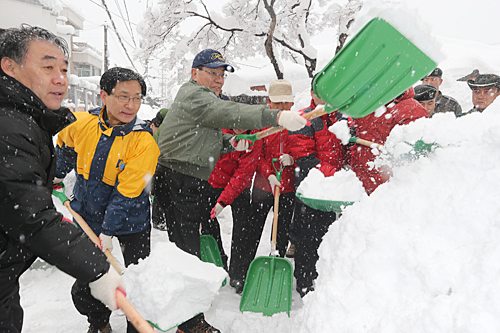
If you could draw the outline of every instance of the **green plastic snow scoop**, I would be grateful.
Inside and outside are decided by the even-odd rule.
[[[354,118],[360,118],[365,116],[391,101],[435,68],[437,64],[398,31],[383,19],[375,18],[365,25],[335,56],[319,73],[313,81],[313,92],[326,103],[325,108],[326,112],[337,110]]]
[[[327,212],[332,212],[341,213],[344,208],[353,204],[353,201],[332,201],[328,200],[318,199],[309,198],[305,197],[299,193],[296,193],[297,198],[298,198],[306,205],[314,209]]]
[[[262,256],[255,259],[251,262],[246,278],[240,303],[240,312],[247,311],[261,313],[267,316],[271,316],[277,313],[285,312],[290,316],[293,284],[293,268],[291,263],[286,259],[274,256],[276,249],[277,230],[279,199],[279,187],[275,191],[274,212],[272,234],[272,241],[271,256]],[[279,172],[275,167],[277,179],[281,181],[282,168]],[[275,157],[272,162],[278,162]]]
[[[204,262],[212,263],[219,267],[223,267],[223,263],[217,243],[214,237],[210,235],[200,235],[200,248],[201,260]],[[226,286],[226,280],[224,280],[222,286]]]

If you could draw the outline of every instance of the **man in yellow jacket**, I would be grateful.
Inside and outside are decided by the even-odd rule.
[[[134,264],[150,254],[150,206],[148,185],[155,171],[159,154],[159,149],[146,122],[136,117],[143,98],[146,94],[146,85],[142,77],[132,70],[116,67],[105,72],[100,79],[101,90],[100,94],[104,107],[76,113],[77,121],[59,133],[56,150],[57,156],[57,166],[56,177],[62,178],[75,167],[77,178],[74,188],[74,199],[71,203],[71,207],[84,218],[93,231],[99,236],[102,250],[112,250],[112,236],[117,237],[123,250],[125,265]],[[91,296],[88,284],[82,284],[76,281],[71,290],[75,306],[80,313],[87,316],[90,324],[89,332],[110,332],[109,319],[111,312],[105,305]],[[127,332],[137,332],[129,322]]]

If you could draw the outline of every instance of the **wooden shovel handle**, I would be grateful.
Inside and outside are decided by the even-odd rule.
[[[100,242],[99,238],[88,225],[81,215],[80,215],[71,208],[69,201],[65,201],[64,204],[65,206],[76,220],[78,224],[89,238],[100,248]],[[120,263],[117,260],[110,252],[107,248],[104,252],[106,256],[109,263],[115,268],[117,272],[121,275],[123,274],[123,270]]]
[[[354,142],[358,144],[366,146],[372,148],[376,148],[380,150],[380,149],[384,148],[384,146],[380,144],[366,140],[358,138],[355,138]]]
[[[256,133],[256,135],[257,139],[261,139],[263,138],[279,132],[285,130],[285,128],[281,126],[279,127],[272,127],[262,131]],[[303,115],[303,118],[309,120],[320,117],[321,116],[327,114],[327,113],[324,109],[324,107],[321,107]]]
[[[280,189],[277,185],[275,188],[274,199],[273,219],[272,234],[272,252],[276,252],[277,234],[278,219],[279,201]]]
[[[141,316],[132,304],[128,301],[123,293],[117,290],[116,295],[117,303],[119,308],[124,312],[128,319],[133,325],[140,333],[154,333],[154,331],[150,324]]]
[[[124,312],[128,319],[140,333],[154,333],[153,329],[126,298],[124,294],[117,289],[116,296],[118,307]],[[76,212],[72,209],[68,200],[63,203],[85,233],[96,245],[100,247],[100,242],[99,238],[88,225],[81,215]],[[108,249],[104,253],[110,263],[119,274],[122,275],[123,271],[120,264]]]

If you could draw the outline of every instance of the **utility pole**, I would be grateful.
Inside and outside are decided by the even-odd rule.
[[[107,33],[107,22],[105,22],[104,25],[104,71],[102,72],[106,72],[108,69],[108,52]]]

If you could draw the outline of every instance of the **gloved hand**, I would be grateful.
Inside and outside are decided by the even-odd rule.
[[[326,163],[324,164],[319,163],[319,164],[316,165],[315,168],[321,171],[325,177],[333,176],[336,171],[336,169],[332,166],[331,165]]]
[[[279,157],[279,160],[283,166],[290,166],[294,164],[294,160],[292,156],[288,154],[284,154]]]
[[[106,250],[106,249],[110,251],[111,252],[113,248],[112,241],[112,236],[104,235],[102,232],[99,236],[100,244],[100,246],[103,252],[107,251]]]
[[[219,203],[218,201],[211,211],[211,216],[210,214],[211,219],[212,219],[216,218],[225,207],[226,205],[220,201]]]
[[[236,140],[235,136],[230,139],[230,143],[236,151],[246,151],[249,147],[252,141],[244,139],[240,140]]]
[[[270,175],[268,178],[269,184],[270,182],[271,190],[274,196],[275,190],[276,185],[279,189],[281,185],[281,183],[280,182],[275,175]]]
[[[113,311],[119,308],[117,304],[116,296],[116,292],[119,291],[123,293],[126,297],[125,285],[120,276],[114,268],[110,267],[107,273],[95,281],[89,283],[89,285],[92,296],[100,301]]]
[[[277,123],[281,126],[290,131],[297,131],[307,125],[305,124],[310,124],[310,122],[301,116],[305,113],[294,111],[280,111],[278,114]]]
[[[61,183],[62,181],[63,183],[64,178],[62,178],[54,177],[53,181],[53,185],[56,185]]]

